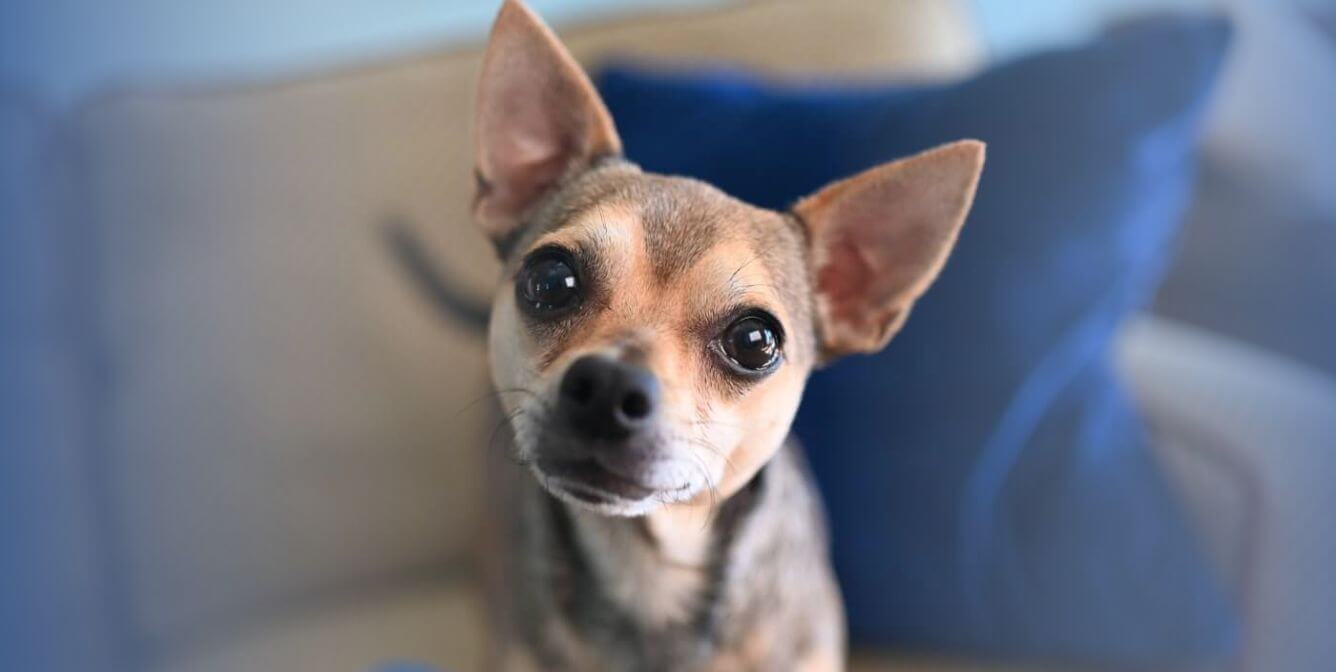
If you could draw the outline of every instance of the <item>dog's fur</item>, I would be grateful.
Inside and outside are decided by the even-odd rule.
[[[500,10],[483,64],[476,119],[477,220],[505,263],[505,282],[492,307],[489,343],[494,380],[513,429],[516,458],[533,472],[520,488],[511,544],[510,605],[515,641],[505,643],[504,666],[548,670],[842,670],[843,614],[829,565],[820,511],[798,448],[785,438],[811,368],[845,354],[874,352],[886,344],[943,265],[971,203],[984,158],[982,144],[966,140],[879,167],[827,187],[783,213],[757,209],[695,180],[647,174],[623,159],[614,123],[585,75],[548,29],[520,1],[508,0]],[[652,413],[635,435],[619,443],[583,441],[560,411],[561,384],[573,362],[592,355],[650,375],[656,394]],[[576,309],[553,320],[521,310],[515,287],[535,250],[563,250],[579,269],[582,297]],[[765,311],[781,334],[778,364],[764,375],[741,375],[722,361],[719,336],[744,311]],[[554,471],[555,457],[579,456],[596,474]]]

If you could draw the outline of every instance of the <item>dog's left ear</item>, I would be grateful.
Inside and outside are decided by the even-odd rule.
[[[475,118],[476,220],[499,247],[514,235],[524,213],[565,176],[602,156],[621,154],[621,144],[607,110],[587,76],[547,26],[520,0],[505,0],[495,21],[482,65]]]
[[[984,161],[984,143],[967,140],[946,145],[911,157],[883,165],[828,186],[799,202],[793,209],[808,229],[823,360],[853,353],[878,352],[902,326],[912,306],[937,276],[955,242],[972,202]]]

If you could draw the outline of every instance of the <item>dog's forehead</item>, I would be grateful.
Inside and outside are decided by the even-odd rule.
[[[750,249],[770,272],[790,272],[804,263],[801,229],[791,218],[746,204],[705,183],[691,179],[622,170],[597,171],[593,177],[573,185],[558,205],[550,210],[540,240],[568,228],[598,230],[602,236],[619,227],[634,229],[626,234],[641,238],[643,251],[656,279],[662,283],[671,282],[707,257],[714,248],[725,245],[732,250]]]
[[[763,224],[767,214],[747,207],[698,182],[671,178],[652,178],[638,184],[640,188],[632,195],[634,206],[644,237],[644,250],[655,277],[661,282],[668,282],[689,270],[713,248],[727,241],[733,242]]]

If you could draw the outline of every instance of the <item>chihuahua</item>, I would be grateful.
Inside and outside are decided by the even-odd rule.
[[[531,472],[515,491],[507,607],[510,634],[496,664],[508,670],[840,670],[845,659],[842,605],[829,565],[822,511],[798,447],[787,436],[810,370],[845,354],[877,352],[903,326],[912,306],[940,271],[971,206],[985,152],[979,141],[958,141],[833,183],[784,212],[759,210],[694,179],[648,174],[624,158],[613,121],[586,75],[549,29],[519,0],[506,0],[496,20],[482,66],[475,122],[476,221],[498,251],[507,281],[492,303],[488,341],[493,378],[513,433],[515,458]]]

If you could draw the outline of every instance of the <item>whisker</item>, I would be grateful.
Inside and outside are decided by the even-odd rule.
[[[753,283],[750,284],[733,287],[737,291],[744,291],[758,287],[769,288],[779,293],[779,289],[774,283]]]
[[[687,437],[688,443],[708,450],[716,455],[723,460],[728,471],[736,471],[736,467],[731,461],[728,456],[722,449],[705,439],[694,437]]]
[[[703,480],[710,495],[710,502],[705,519],[702,523],[702,529],[708,529],[713,523],[716,518],[719,501],[719,493],[715,485],[709,475],[708,470],[704,464],[700,460],[699,456],[692,454],[692,460],[700,472]]]
[[[474,407],[482,401],[491,398],[498,398],[502,395],[507,394],[527,394],[534,397],[538,397],[538,394],[526,388],[511,388],[495,390],[483,394],[471,400],[464,406],[455,412],[455,418]]]
[[[510,439],[510,446],[506,449],[511,460],[517,464],[524,466],[525,461],[516,454],[514,450],[515,446],[513,426],[512,422],[526,413],[525,409],[520,408],[504,416],[498,420],[491,433],[487,445],[487,454],[492,456],[495,452],[496,439],[501,430],[510,425],[511,431],[507,433]]]
[[[753,255],[751,259],[739,266],[729,277],[728,282],[730,284],[734,281],[739,273],[752,263],[760,259],[760,255]]]
[[[712,420],[700,420],[686,423],[690,426],[695,427],[719,427],[731,429],[744,429],[743,425],[735,423],[730,423]]]

